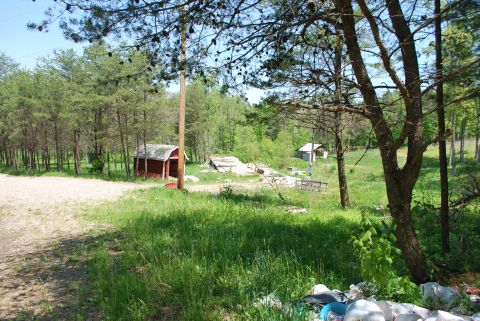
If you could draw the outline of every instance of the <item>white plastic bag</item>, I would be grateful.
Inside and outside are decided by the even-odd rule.
[[[329,287],[328,289],[324,284],[316,284],[312,289],[312,294],[318,294],[323,292],[330,291]]]
[[[368,301],[363,299],[354,302],[348,305],[345,316],[344,321],[355,321],[359,320],[366,321],[385,321],[385,316],[383,312],[378,305],[373,302]]]

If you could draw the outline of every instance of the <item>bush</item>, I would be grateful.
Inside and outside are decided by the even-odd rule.
[[[94,174],[92,173],[96,173],[98,174],[103,172],[104,165],[104,161],[102,159],[96,158],[91,162],[91,166],[89,169],[89,173]]]
[[[376,289],[374,294],[383,299],[404,301],[405,302],[417,302],[420,298],[420,294],[416,285],[406,276],[399,276],[394,266],[394,262],[400,261],[398,258],[401,253],[399,249],[394,246],[396,239],[394,235],[389,231],[394,229],[392,225],[387,231],[383,231],[375,227],[371,219],[363,213],[361,223],[363,230],[362,234],[358,237],[353,237],[353,243],[356,253],[360,260],[360,268],[362,277]]]

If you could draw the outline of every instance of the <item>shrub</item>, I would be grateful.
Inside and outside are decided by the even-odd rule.
[[[104,166],[104,162],[102,159],[96,158],[91,162],[91,166],[89,169],[89,173],[102,173],[103,171]]]
[[[375,294],[381,298],[385,299],[416,302],[420,299],[420,294],[416,285],[406,276],[399,276],[395,268],[394,263],[400,254],[400,250],[394,246],[396,239],[394,235],[389,231],[393,229],[393,225],[384,232],[375,227],[371,219],[363,212],[361,223],[363,231],[359,237],[353,237],[353,243],[356,253],[360,260],[360,268],[363,279],[372,284],[375,289]]]

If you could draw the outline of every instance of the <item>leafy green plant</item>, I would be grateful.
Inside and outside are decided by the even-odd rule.
[[[91,162],[91,166],[89,169],[89,171],[91,174],[96,173],[102,173],[103,171],[104,165],[104,161],[101,159],[97,159],[99,158],[95,159]]]
[[[406,276],[399,276],[394,265],[395,260],[400,254],[400,250],[394,246],[396,239],[394,235],[390,231],[393,226],[386,231],[382,231],[374,225],[373,221],[364,213],[362,213],[361,225],[363,229],[362,234],[358,237],[353,237],[353,243],[356,253],[360,260],[360,270],[363,278],[374,286],[376,295],[385,299],[416,302],[419,298],[419,294],[417,286]]]
[[[219,195],[221,197],[227,198],[232,196],[234,191],[233,186],[231,185],[226,185],[222,187],[220,192]]]

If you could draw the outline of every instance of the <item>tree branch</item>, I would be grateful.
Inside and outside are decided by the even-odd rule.
[[[310,104],[296,100],[292,100],[288,100],[276,101],[269,101],[271,104],[279,106],[286,106],[295,108],[312,109],[323,110],[331,112],[336,112],[340,111],[345,112],[361,115],[368,118],[370,114],[367,110],[363,109],[357,108],[343,104],[336,105],[332,104]]]
[[[380,51],[380,56],[382,60],[384,66],[391,79],[395,83],[403,97],[406,101],[410,101],[409,95],[407,89],[396,73],[392,66],[389,54],[386,48],[380,35],[379,28],[371,12],[366,4],[364,0],[356,0],[362,12],[365,16],[370,26],[376,44]]]
[[[421,92],[422,96],[426,94],[431,90],[436,87],[436,86],[449,80],[460,74],[471,67],[476,66],[474,65],[480,64],[480,58],[476,58],[478,59],[475,59],[471,62],[446,75],[442,78],[437,81],[436,81],[427,87]]]

